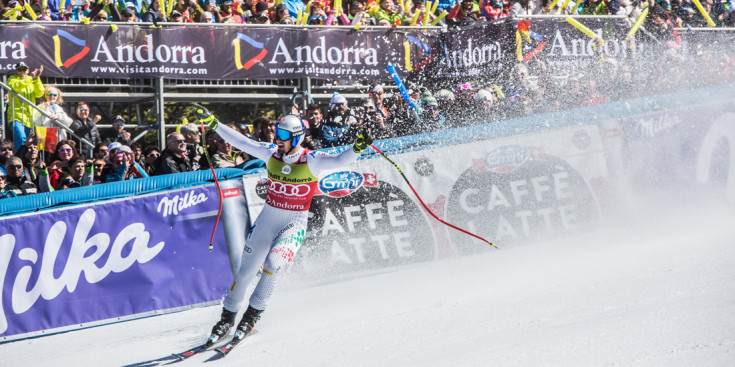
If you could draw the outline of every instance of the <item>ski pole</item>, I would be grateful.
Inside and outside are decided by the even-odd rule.
[[[204,122],[200,119],[200,123],[202,132],[202,145],[204,152],[205,157],[210,167],[214,180],[216,187],[218,198],[218,212],[210,238],[209,251],[211,252],[213,249],[213,241],[217,227],[219,221],[221,216],[222,210],[222,195],[220,185],[213,166],[208,154],[206,147],[205,132]],[[209,112],[205,108],[200,105],[196,104],[192,104],[197,110],[197,115],[203,115],[205,111]]]
[[[443,224],[448,226],[463,233],[467,234],[480,240],[484,242],[497,249],[498,247],[489,241],[479,236],[445,221],[439,218],[436,214],[431,211],[421,198],[410,182],[397,164],[389,157],[383,152],[374,145],[370,146],[379,153],[395,167],[398,171],[404,180],[408,185],[423,207],[431,216]]]

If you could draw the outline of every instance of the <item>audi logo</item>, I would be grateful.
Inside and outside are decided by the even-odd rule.
[[[305,184],[300,184],[296,185],[275,181],[270,180],[269,183],[268,190],[271,192],[288,196],[293,196],[304,197],[310,193],[310,187]]]

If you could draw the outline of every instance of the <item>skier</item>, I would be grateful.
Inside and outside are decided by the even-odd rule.
[[[291,114],[283,116],[276,124],[275,144],[255,141],[226,126],[218,124],[216,118],[205,109],[200,108],[196,111],[200,120],[208,124],[221,137],[235,147],[266,162],[268,181],[266,204],[246,238],[246,249],[243,253],[241,264],[229,293],[224,300],[221,319],[213,328],[208,344],[213,344],[227,334],[234,324],[236,316],[245,298],[245,292],[262,267],[262,275],[249,300],[249,305],[236,329],[233,342],[237,342],[250,334],[274,291],[278,273],[295,255],[304,239],[311,200],[317,189],[318,178],[329,171],[349,165],[357,160],[361,153],[371,145],[372,139],[366,131],[358,135],[352,147],[335,156],[302,148],[305,130],[301,117]]]

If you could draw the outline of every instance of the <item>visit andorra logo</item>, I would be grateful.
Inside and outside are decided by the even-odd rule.
[[[417,38],[407,34],[406,39],[403,43],[404,48],[405,64],[407,71],[419,70],[424,66],[430,61],[431,57],[432,48]],[[419,56],[415,57],[420,59],[420,61],[416,63],[413,63],[412,60],[411,46],[412,44],[418,47],[423,54],[423,57]]]
[[[68,69],[69,67],[80,60],[89,53],[90,49],[86,44],[86,41],[76,37],[70,33],[62,30],[57,30],[56,34],[52,37],[54,44],[54,54],[55,62],[58,67],[64,67]],[[61,55],[62,45],[62,37],[65,41],[63,42],[64,50],[77,49],[81,48],[81,50],[75,54],[62,61]],[[74,44],[79,47],[67,47],[68,43]]]
[[[263,59],[269,52],[264,48],[264,43],[257,41],[250,37],[242,33],[237,33],[237,38],[232,41],[234,49],[234,58],[236,67],[238,70],[243,69],[248,70]],[[241,56],[241,41],[245,42],[251,46],[256,49],[260,49],[260,52],[254,57],[248,60],[243,64]]]

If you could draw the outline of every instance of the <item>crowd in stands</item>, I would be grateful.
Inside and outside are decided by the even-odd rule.
[[[23,20],[105,22],[140,22],[259,24],[358,25],[397,26],[434,25],[466,26],[478,22],[491,21],[506,17],[527,14],[625,15],[636,19],[644,5],[660,7],[667,21],[678,27],[706,27],[709,23],[692,0],[592,0],[570,1],[534,0],[433,0],[348,0],[343,4],[341,0],[270,0],[266,1],[250,0],[239,1],[227,0],[177,0],[173,1],[157,0],[1,0],[0,20]],[[735,0],[701,0],[702,9],[717,26],[735,26]]]

